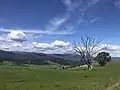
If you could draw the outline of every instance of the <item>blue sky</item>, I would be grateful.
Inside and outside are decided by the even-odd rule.
[[[29,43],[35,42],[42,43],[51,43],[55,41],[56,40],[58,40],[66,42],[72,42],[78,40],[79,40],[80,36],[93,36],[99,38],[103,38],[105,43],[116,45],[120,45],[119,39],[120,37],[120,9],[120,0],[0,0],[0,34],[3,39],[3,36],[7,36],[13,34],[12,31],[17,31],[21,31],[23,36],[26,36]],[[19,33],[18,32],[14,32],[13,36],[18,38],[15,33]],[[20,39],[22,38],[19,35]]]
[[[55,30],[58,31],[68,30],[68,33],[70,28],[66,28],[69,27],[73,27],[72,29],[75,33],[72,35],[60,35],[60,37],[56,36],[51,36],[47,35],[43,38],[39,40],[46,41],[45,39],[48,39],[53,40],[54,38],[56,39],[58,38],[59,39],[71,40],[71,36],[74,39],[78,39],[80,35],[86,35],[100,37],[102,36],[103,37],[108,41],[110,41],[106,39],[112,39],[114,43],[118,43],[116,41],[120,35],[119,31],[120,27],[119,25],[120,21],[120,11],[119,7],[118,7],[114,4],[120,0],[98,0],[98,2],[93,5],[92,4],[89,8],[88,5],[88,3],[94,3],[93,0],[70,0],[71,2],[71,4],[67,6],[67,2],[69,2],[69,0],[33,0],[10,0],[12,1],[6,0],[0,0],[1,1],[0,6],[0,12],[1,10],[0,19],[0,27],[2,28],[9,29],[14,28],[30,30],[45,30],[52,20],[57,19],[68,18],[60,27]],[[84,11],[80,11],[80,9],[82,9],[86,8],[88,7],[88,9]],[[78,24],[78,20],[80,19],[81,20],[83,19],[80,24]],[[79,3],[78,7],[77,5],[73,5],[72,7],[72,4],[77,4]],[[73,8],[73,10],[69,10],[69,8]],[[48,26],[51,27],[52,27],[52,25]],[[48,30],[50,29],[48,28],[47,28]],[[83,14],[85,15],[80,15]],[[65,3],[66,1],[66,5]],[[93,19],[93,23],[92,21]]]

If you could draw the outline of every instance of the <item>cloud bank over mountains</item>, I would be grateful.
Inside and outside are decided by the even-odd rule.
[[[74,50],[72,44],[69,42],[62,41],[60,40],[56,40],[50,43],[38,42],[29,42],[28,39],[30,37],[27,37],[27,34],[23,32],[19,31],[11,31],[11,32],[0,36],[0,50],[13,51],[18,51],[33,52],[45,53],[52,54],[61,54],[70,53],[74,53]],[[120,54],[120,46],[116,45],[109,45],[108,43],[108,48],[105,50],[103,50],[108,52],[113,56],[119,56]],[[102,46],[106,44],[101,44],[100,48]],[[95,47],[98,48],[99,48],[99,47]]]
[[[47,53],[67,53],[68,51],[68,54],[71,50],[69,49],[71,49],[70,44],[69,42],[59,41],[61,40],[55,40],[55,41],[51,43],[35,42],[29,42],[28,39],[29,37],[26,36],[28,35],[23,32],[19,31],[11,31],[10,33],[6,34],[0,36],[0,48],[1,50],[16,51],[23,51],[32,52],[30,51],[34,52]]]

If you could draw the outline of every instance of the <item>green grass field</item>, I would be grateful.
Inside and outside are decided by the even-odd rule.
[[[119,82],[120,72],[120,63],[113,63],[113,62],[104,67],[101,67],[97,66],[94,71],[90,71],[79,69],[71,69],[66,70],[58,69],[49,69],[44,67],[43,69],[42,67],[34,68],[27,67],[9,66],[1,65],[0,68],[0,90],[105,90],[105,87],[110,87],[116,83]],[[120,88],[118,87],[114,87],[114,90],[120,90]]]

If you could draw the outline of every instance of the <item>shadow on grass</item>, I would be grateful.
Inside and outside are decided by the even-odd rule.
[[[61,87],[61,85],[56,85],[58,84],[54,85],[54,87]]]

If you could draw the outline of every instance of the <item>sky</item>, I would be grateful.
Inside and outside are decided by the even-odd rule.
[[[92,36],[100,39],[104,39],[103,43],[102,41],[102,45],[104,44],[108,44],[109,46],[108,52],[110,52],[112,56],[120,56],[120,41],[119,43],[120,35],[120,0],[0,0],[0,50],[19,51],[39,52],[48,53],[67,53],[72,51],[72,47],[71,44],[75,41],[79,41],[81,36]]]

